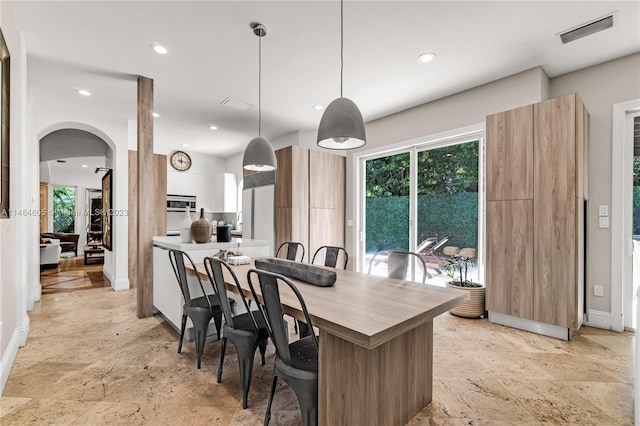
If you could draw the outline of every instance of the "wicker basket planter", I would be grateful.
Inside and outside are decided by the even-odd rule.
[[[461,287],[450,283],[452,282],[447,282],[447,287],[468,291],[470,294],[470,299],[462,303],[449,311],[452,314],[460,317],[469,318],[479,318],[485,313],[485,286],[479,287]]]

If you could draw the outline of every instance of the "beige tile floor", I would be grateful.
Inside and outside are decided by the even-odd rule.
[[[213,337],[207,341],[202,370],[195,369],[194,343],[185,343],[182,354],[176,354],[178,334],[159,317],[137,319],[135,314],[136,290],[115,292],[107,287],[87,290],[44,295],[31,314],[31,332],[26,346],[20,349],[0,402],[0,424],[5,425],[49,424],[62,425],[258,425],[262,423],[274,357],[273,346],[269,345],[266,365],[261,367],[257,356],[248,409],[242,410],[237,363],[233,346],[229,344],[222,385],[214,383],[221,343]],[[475,320],[465,320],[445,314],[435,320],[433,401],[410,421],[409,425],[531,425],[558,424],[633,425],[633,334],[611,332],[585,327],[569,343]],[[272,425],[295,425],[301,422],[295,395],[281,381],[274,401]]]

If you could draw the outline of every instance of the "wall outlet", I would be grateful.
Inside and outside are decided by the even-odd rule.
[[[609,217],[599,217],[599,228],[603,229],[608,228],[609,228]]]
[[[602,285],[594,285],[594,296],[604,297],[604,286]]]

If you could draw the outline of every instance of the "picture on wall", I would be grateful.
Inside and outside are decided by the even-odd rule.
[[[113,199],[112,190],[112,170],[108,170],[102,179],[102,225],[103,223],[102,232],[102,244],[105,249],[112,251],[112,203]]]
[[[10,117],[10,55],[3,35],[0,29],[0,91],[1,95],[0,104],[0,161],[1,165],[0,176],[0,219],[9,219],[9,187],[10,165],[9,141],[10,133],[9,129]]]

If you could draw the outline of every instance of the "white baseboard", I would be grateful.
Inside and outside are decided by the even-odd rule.
[[[125,279],[119,279],[112,281],[112,289],[115,291],[119,291],[126,290],[130,289],[130,283],[128,278],[123,278]]]
[[[103,273],[105,276],[111,283],[113,283],[113,277],[112,277],[111,273],[107,269],[103,267]],[[113,284],[112,284],[112,288],[113,286]]]
[[[597,310],[589,310],[587,317],[588,321],[584,321],[583,325],[609,330],[613,329],[612,328],[611,319],[611,313]]]
[[[16,328],[12,334],[8,345],[0,362],[0,394],[3,392],[19,348],[25,345],[30,329],[30,321],[29,316],[25,315],[22,325]]]

